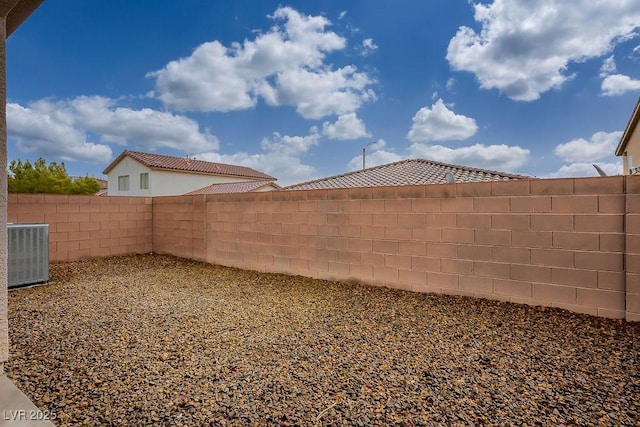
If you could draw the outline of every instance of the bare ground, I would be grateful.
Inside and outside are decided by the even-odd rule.
[[[450,296],[424,294],[219,267],[166,256],[143,255],[53,264],[51,284],[9,292],[10,360],[4,367],[9,376],[39,407],[55,415],[57,425],[403,425],[640,425],[640,325],[591,317],[558,310]]]

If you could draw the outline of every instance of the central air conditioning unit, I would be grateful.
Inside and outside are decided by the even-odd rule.
[[[49,241],[48,224],[25,224],[11,223],[7,225],[8,239],[8,259],[7,266],[8,286],[9,288],[45,282],[49,280]]]

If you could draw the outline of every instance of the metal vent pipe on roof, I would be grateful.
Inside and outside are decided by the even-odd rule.
[[[378,142],[379,141],[372,141],[364,146],[362,149],[362,170],[364,170],[366,166],[365,167],[366,150],[369,146]]]

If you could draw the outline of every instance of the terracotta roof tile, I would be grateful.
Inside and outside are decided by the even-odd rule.
[[[120,160],[126,156],[130,157],[150,168],[161,169],[193,173],[209,174],[244,177],[263,180],[275,180],[275,178],[263,173],[247,167],[205,161],[187,158],[125,150],[102,172],[106,175]]]
[[[186,193],[186,195],[207,194],[219,194],[240,193],[251,192],[266,186],[272,186],[277,190],[281,188],[272,181],[246,181],[244,182],[220,183],[211,185]]]
[[[108,181],[103,179],[97,178],[96,177],[96,181],[99,183],[101,190],[106,190],[108,187]]]
[[[448,171],[452,173],[457,183],[468,182],[499,181],[531,178],[525,176],[449,164],[422,159],[408,159],[348,173],[337,175],[284,187],[284,190],[330,189],[364,187],[407,185],[441,184],[447,182],[445,175]]]

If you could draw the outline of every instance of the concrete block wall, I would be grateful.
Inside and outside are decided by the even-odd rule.
[[[140,198],[9,194],[9,222],[50,223],[50,254],[53,261],[131,253],[157,252],[234,267],[380,285],[421,292],[440,292],[554,307],[606,317],[640,321],[640,177],[620,177],[563,179],[329,190],[289,191],[261,193]]]
[[[631,286],[632,293],[626,293],[627,278],[638,281],[640,273],[628,263],[639,264],[632,258],[640,254],[624,253],[629,244],[625,238],[625,210],[632,207],[626,202],[624,177],[565,179],[338,190],[318,190],[242,195],[211,195],[206,197],[206,261],[241,268],[295,274],[319,278],[370,283],[421,292],[437,292],[564,308],[578,312],[613,318],[637,318],[638,287]]]
[[[153,252],[170,254],[182,257],[201,261],[205,261],[206,257],[205,234],[206,208],[204,195],[188,196],[158,197],[153,200]]]
[[[70,195],[32,194],[9,194],[8,205],[8,223],[49,223],[49,253],[51,261],[64,261],[82,258],[118,255],[133,253],[146,253],[152,251],[152,199],[139,197],[105,197]]]

